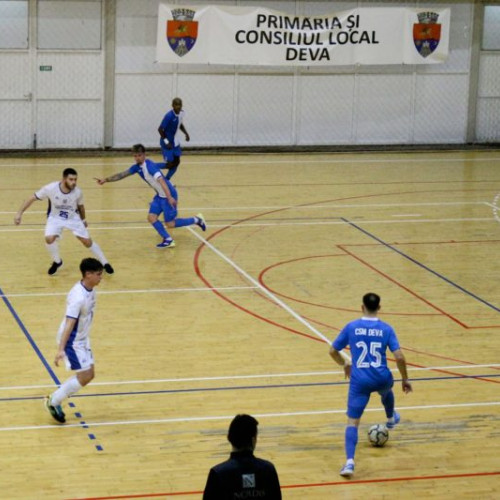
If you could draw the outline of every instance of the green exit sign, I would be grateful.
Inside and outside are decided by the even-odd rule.
[[[40,71],[52,71],[52,66],[50,65],[41,65],[40,67]]]

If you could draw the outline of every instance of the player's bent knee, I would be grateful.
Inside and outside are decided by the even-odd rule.
[[[358,418],[352,418],[348,416],[347,420],[347,424],[348,426],[352,426],[359,427],[360,421],[360,419]]]
[[[55,240],[56,242],[57,236],[53,235],[55,236],[47,236],[45,237],[45,241],[47,244],[51,244],[54,243]]]
[[[91,247],[93,242],[92,241],[90,238],[78,238],[82,243],[85,247],[89,248]]]
[[[77,376],[79,382],[81,386],[85,386],[93,380],[95,376],[95,373],[93,367],[91,369],[84,371],[78,373]]]
[[[147,218],[148,222],[153,224],[154,223],[158,220],[158,216],[156,214],[152,214],[150,213]]]

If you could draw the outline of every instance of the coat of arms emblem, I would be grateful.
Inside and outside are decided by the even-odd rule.
[[[440,14],[433,12],[422,12],[417,14],[419,22],[413,25],[413,37],[415,46],[421,56],[425,58],[434,52],[439,44],[441,35],[441,24],[437,23]]]
[[[198,21],[193,20],[195,14],[194,10],[183,8],[172,9],[173,20],[167,20],[167,40],[171,48],[177,55],[181,57],[188,53],[192,49],[196,42],[198,33]]]

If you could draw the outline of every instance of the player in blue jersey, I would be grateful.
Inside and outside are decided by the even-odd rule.
[[[180,157],[182,153],[178,136],[179,129],[184,133],[186,141],[190,142],[190,137],[183,123],[185,113],[182,109],[182,100],[177,97],[172,100],[172,110],[166,113],[158,129],[158,131],[161,137],[160,141],[160,145],[165,163],[163,167],[169,169],[165,179],[170,180],[177,170],[180,163]]]
[[[381,396],[387,419],[386,427],[392,429],[400,420],[400,415],[394,410],[395,400],[393,390],[393,376],[387,365],[386,354],[387,347],[393,354],[402,377],[402,388],[404,393],[412,392],[412,386],[408,379],[406,361],[393,328],[388,324],[378,319],[377,315],[380,308],[380,297],[374,293],[367,293],[363,298],[362,309],[364,316],[347,324],[334,341],[330,349],[330,355],[339,365],[343,366],[346,378],[350,378],[347,409],[347,426],[345,432],[345,449],[347,460],[340,473],[343,477],[351,477],[354,473],[354,461],[355,451],[358,439],[358,429],[361,417],[369,401],[371,393],[376,392]],[[352,366],[340,352],[347,346],[351,348]]]
[[[141,144],[137,144],[132,147],[132,152],[136,163],[126,170],[103,179],[95,178],[98,184],[102,185],[107,182],[115,182],[137,173],[148,185],[154,189],[156,193],[150,205],[148,216],[148,220],[162,238],[162,242],[156,245],[158,248],[175,247],[175,242],[159,219],[160,214],[163,213],[165,224],[169,228],[197,225],[204,231],[206,230],[206,224],[202,214],[198,214],[194,217],[186,218],[177,218],[177,206],[178,196],[177,191],[173,185],[164,177],[160,170],[160,165],[146,158],[146,152],[145,147]]]

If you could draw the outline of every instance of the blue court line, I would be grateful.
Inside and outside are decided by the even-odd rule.
[[[339,382],[325,382],[307,383],[285,384],[259,385],[244,386],[222,387],[196,388],[165,390],[143,391],[115,392],[87,394],[75,394],[72,398],[106,397],[119,396],[149,395],[162,394],[171,394],[221,391],[244,390],[272,389],[310,387],[331,386],[349,385],[349,381],[343,381]],[[412,378],[411,377],[410,382],[445,380],[472,379],[483,378],[499,378],[500,374],[496,373],[492,374],[474,375],[452,376]],[[0,398],[0,402],[5,402],[35,400],[41,399],[39,396],[27,396],[24,397]],[[400,379],[394,379],[395,384],[402,381]]]
[[[58,387],[61,383],[60,381],[39,349],[34,340],[28,331],[16,312],[8,298],[4,294],[2,289],[0,287],[0,294],[4,302],[24,334],[26,338],[39,358],[54,382]]]
[[[471,292],[437,272],[413,258],[386,242],[354,223],[343,217],[340,219],[363,233],[367,236],[377,241],[386,247],[397,253],[403,257],[427,271],[473,298],[478,301],[497,312],[500,312],[500,308],[497,307]]]
[[[12,315],[28,341],[35,352],[39,358],[54,382],[58,386],[62,385],[60,381],[45,358],[31,335],[25,326],[9,300],[4,294],[2,289],[0,287],[0,295],[2,299]],[[99,451],[103,451],[102,446],[98,445],[95,448]],[[74,403],[69,402],[69,406],[73,408],[75,407]],[[83,428],[88,428],[88,425],[82,425]],[[39,398],[32,398],[35,399],[41,399]],[[78,412],[77,415],[81,416]]]

